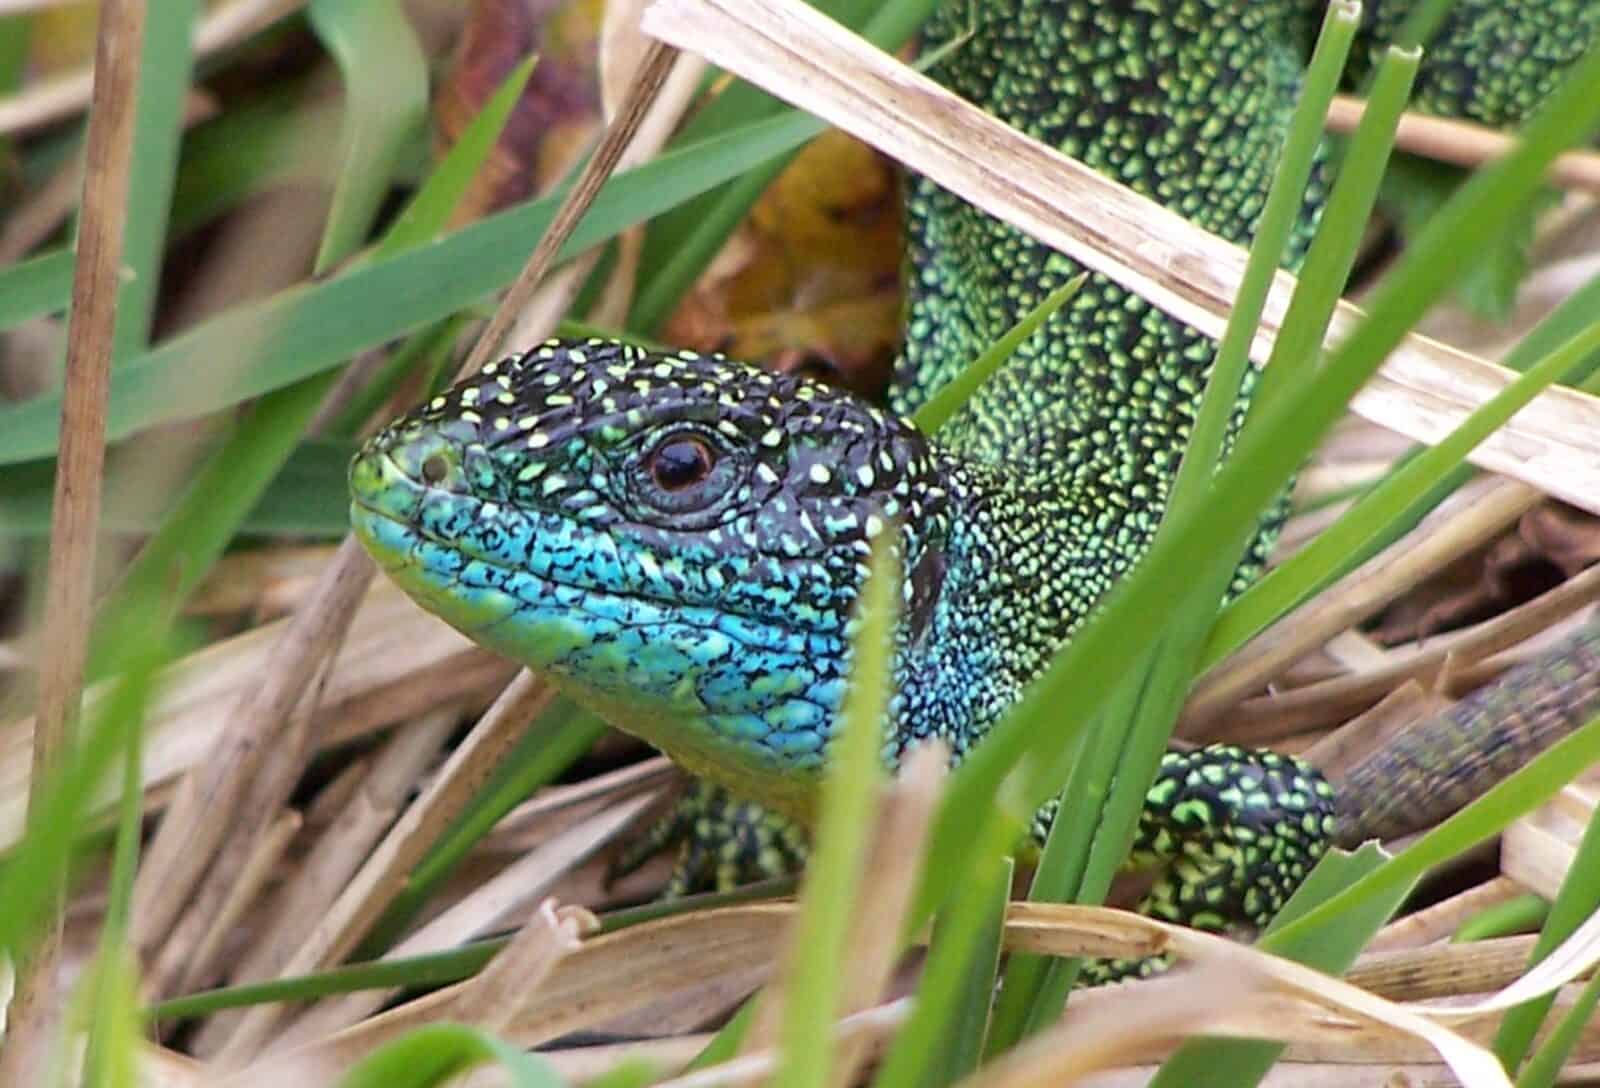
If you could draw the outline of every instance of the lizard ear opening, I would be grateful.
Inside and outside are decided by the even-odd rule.
[[[937,547],[928,546],[911,572],[909,580],[909,599],[907,603],[907,631],[909,644],[914,648],[919,645],[931,627],[931,621],[940,599],[945,578],[946,566],[943,554]]]

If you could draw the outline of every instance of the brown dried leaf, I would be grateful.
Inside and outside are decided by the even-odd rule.
[[[814,363],[842,385],[870,395],[880,391],[888,378],[887,362],[899,335],[900,308],[898,286],[900,243],[897,181],[887,160],[857,141],[833,130],[810,144],[768,190],[704,278],[669,321],[665,335],[672,341],[761,361],[787,372]]]
[[[1587,566],[1600,561],[1600,518],[1563,504],[1550,504],[1528,512],[1518,525],[1517,537],[1526,547],[1528,556],[1542,559],[1556,566],[1564,575],[1571,577]]]
[[[544,191],[569,171],[598,130],[600,111],[596,72],[600,12],[595,0],[564,4],[556,0],[474,0],[449,71],[435,99],[434,110],[443,153],[460,135],[517,65],[534,52],[541,57],[487,162],[456,210],[453,223],[465,223]]]

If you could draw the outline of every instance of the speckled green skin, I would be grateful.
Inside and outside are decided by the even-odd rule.
[[[1110,587],[1142,554],[1159,519],[1215,348],[1209,342],[1098,276],[1000,371],[932,443],[908,424],[846,394],[693,352],[656,355],[606,341],[552,342],[501,362],[392,426],[351,467],[354,526],[382,565],[419,601],[481,642],[545,671],[575,695],[707,777],[803,819],[808,815],[847,676],[850,618],[869,541],[891,518],[903,524],[904,594],[888,760],[921,737],[940,736],[960,755],[981,739]],[[983,25],[935,74],[1003,119],[1060,147],[1231,240],[1246,242],[1259,215],[1314,23],[1314,5],[1283,3],[994,0],[977,6]],[[1216,748],[1166,758],[1140,828],[1137,859],[1175,862],[1146,905],[1155,913],[1217,927],[1272,915],[1334,834],[1332,791],[1313,769],[1282,755]],[[890,403],[906,413],[1079,268],[922,180],[909,183],[908,339]],[[1495,5],[1468,2],[1445,31],[1438,100],[1459,86],[1474,11],[1498,27]],[[688,438],[710,450],[707,476],[686,488],[664,488],[651,474],[658,452]],[[1509,82],[1474,82],[1474,101],[1516,104],[1520,62],[1497,66]],[[928,29],[932,43],[964,28],[969,5],[960,1]],[[1323,194],[1315,178],[1289,259],[1298,260]],[[1583,22],[1595,5],[1554,0],[1528,6]],[[1269,522],[1240,572],[1248,580],[1272,532]]]

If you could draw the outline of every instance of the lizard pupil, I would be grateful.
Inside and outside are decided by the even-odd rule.
[[[696,437],[679,436],[666,440],[651,455],[649,467],[656,485],[669,492],[680,491],[702,481],[710,474],[714,461],[713,454],[707,443]]]

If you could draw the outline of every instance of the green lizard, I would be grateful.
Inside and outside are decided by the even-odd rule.
[[[390,575],[422,604],[475,639],[545,673],[615,724],[656,744],[690,770],[803,821],[809,812],[846,682],[849,620],[872,537],[899,522],[905,575],[887,759],[921,738],[942,737],[959,757],[981,738],[1145,548],[1162,513],[1215,346],[1098,275],[1005,365],[932,442],[903,417],[1080,267],[924,180],[909,182],[906,345],[887,412],[844,392],[693,352],[657,354],[611,340],[553,341],[495,363],[377,435],[351,466],[354,528]],[[938,65],[936,77],[1007,122],[1083,160],[1228,239],[1245,243],[1262,208],[1320,4],[1214,0],[994,0],[981,6],[977,34]],[[1592,629],[1557,656],[1400,739],[1334,786],[1298,759],[1222,746],[1169,755],[1149,796],[1139,842],[1141,857],[1184,858],[1152,891],[1147,910],[1208,926],[1267,920],[1330,842],[1355,842],[1462,799],[1596,708],[1600,632]],[[1421,103],[1499,125],[1520,118],[1600,27],[1600,3],[1564,0],[1512,5],[1464,0],[1440,31],[1419,82]],[[1411,5],[1385,2],[1370,9],[1365,31],[1381,41]],[[935,44],[966,28],[967,4],[954,3],[924,33]],[[1324,196],[1319,169],[1289,259],[1300,257]],[[1239,573],[1251,578],[1276,528],[1268,521]]]

